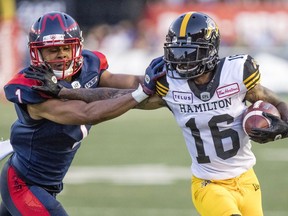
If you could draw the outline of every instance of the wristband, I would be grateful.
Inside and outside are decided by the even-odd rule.
[[[132,93],[132,97],[139,103],[143,101],[144,100],[149,97],[148,95],[144,93],[143,89],[141,84],[139,84],[138,88],[134,91]]]

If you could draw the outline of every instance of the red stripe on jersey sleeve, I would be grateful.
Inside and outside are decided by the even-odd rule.
[[[100,62],[100,71],[105,70],[108,68],[108,64],[106,56],[100,52],[96,51],[93,51],[94,54],[99,58]]]
[[[17,73],[6,85],[6,86],[11,85],[19,85],[26,86],[31,88],[33,86],[40,86],[42,85],[40,81],[32,79],[26,78],[25,77],[24,73]],[[45,99],[49,99],[53,97],[49,95],[48,95],[43,92],[40,92],[39,90],[38,95]]]
[[[6,85],[13,84],[17,84],[31,87],[35,85],[37,86],[41,85],[40,81],[39,81],[32,79],[25,78],[24,74],[21,74],[19,73],[15,75]]]

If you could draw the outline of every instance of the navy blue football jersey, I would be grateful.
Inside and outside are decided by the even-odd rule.
[[[86,137],[92,125],[65,125],[56,123],[46,119],[38,120],[32,120],[27,112],[27,104],[35,104],[43,102],[50,97],[30,88],[34,85],[41,85],[38,81],[24,77],[24,69],[14,76],[4,87],[6,98],[10,101],[14,103],[18,118],[12,126],[10,139],[14,150],[11,160],[12,164],[25,179],[34,183],[42,185],[56,185],[61,184],[64,177],[76,153],[80,146],[81,140]],[[105,56],[101,53],[84,50],[82,54],[84,58],[83,66],[79,72],[74,75],[71,83],[61,80],[61,84],[68,88],[97,88],[102,72],[108,68],[108,64]]]

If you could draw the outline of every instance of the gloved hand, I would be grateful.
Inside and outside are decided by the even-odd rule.
[[[252,129],[252,134],[250,134],[250,138],[254,141],[263,144],[261,143],[266,143],[272,141],[288,137],[288,123],[282,120],[278,117],[268,113],[263,112],[263,116],[269,119],[271,123],[271,126],[268,128],[259,129],[259,128]]]
[[[147,68],[145,72],[143,88],[144,93],[148,95],[152,95],[155,93],[156,89],[156,83],[157,79],[165,75],[166,71],[163,70],[164,63],[165,63],[162,56],[154,59],[153,59],[149,66]]]
[[[56,77],[53,72],[52,68],[47,64],[46,64],[39,67],[31,65],[28,70],[23,73],[25,73],[25,77],[28,78],[34,79],[39,81],[43,84],[40,86],[32,86],[32,89],[46,93],[48,95],[55,97],[57,97],[60,91],[63,87],[63,86],[59,84]]]

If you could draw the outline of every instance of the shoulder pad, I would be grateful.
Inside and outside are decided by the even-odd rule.
[[[259,71],[259,66],[255,59],[248,55],[246,60],[244,64],[243,73],[243,82],[248,90],[249,90],[259,83],[261,75]]]
[[[108,69],[109,66],[105,55],[100,52],[96,51],[83,50],[82,54],[84,58],[84,64],[87,71],[96,71],[101,77],[102,72]],[[85,62],[86,60],[86,64]],[[83,71],[83,68],[82,69]]]
[[[34,104],[43,102],[49,98],[51,98],[50,97],[40,92],[34,91],[31,87],[35,85],[39,85],[39,82],[35,80],[26,78],[24,76],[23,71],[14,76],[4,87],[5,95],[8,100],[14,103],[23,104]]]
[[[97,56],[99,58],[100,62],[100,71],[105,70],[108,68],[108,62],[106,56],[100,52],[96,51],[93,51],[93,54]]]

